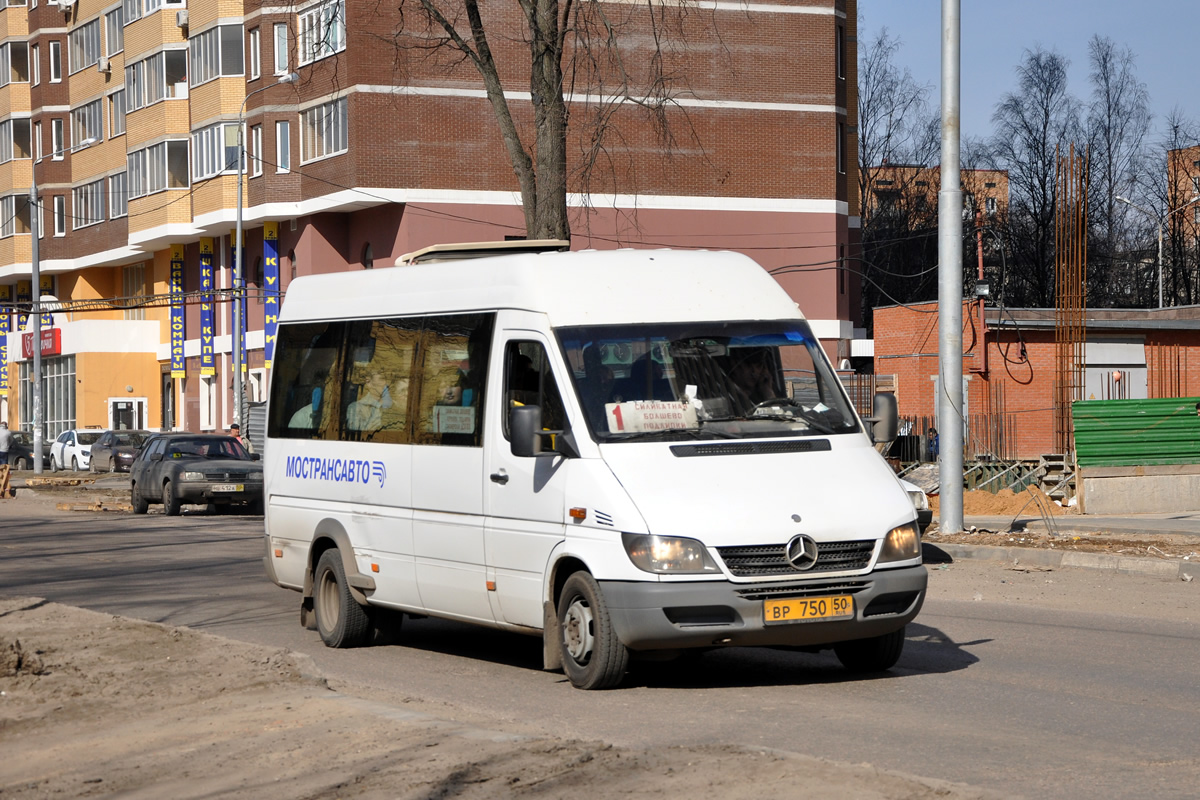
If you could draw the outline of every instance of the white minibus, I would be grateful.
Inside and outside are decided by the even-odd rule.
[[[895,399],[877,395],[872,418],[860,419],[799,308],[761,266],[741,254],[709,251],[619,250],[518,253],[297,278],[288,288],[280,315],[270,391],[265,452],[265,565],[272,581],[302,593],[301,621],[333,648],[368,645],[385,619],[433,616],[543,637],[545,668],[563,670],[574,685],[589,690],[617,686],[633,658],[665,660],[689,651],[738,646],[831,649],[854,672],[892,668],[902,652],[906,626],[922,607],[927,582],[913,505],[873,443],[896,436]]]

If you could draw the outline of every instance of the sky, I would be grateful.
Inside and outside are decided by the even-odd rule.
[[[1148,87],[1154,130],[1160,130],[1168,113],[1177,106],[1186,118],[1200,120],[1200,67],[1197,49],[1200,37],[1200,0],[1156,0],[1147,3],[1124,0],[961,0],[961,111],[963,135],[974,138],[992,135],[991,114],[1002,96],[1016,88],[1015,69],[1026,49],[1042,48],[1059,53],[1069,59],[1068,90],[1083,102],[1090,101],[1088,43],[1094,34],[1110,38],[1120,47],[1128,47],[1134,52],[1137,76]],[[874,38],[883,27],[902,42],[894,63],[910,69],[916,81],[932,86],[929,98],[933,108],[939,106],[941,0],[858,0],[860,45]]]

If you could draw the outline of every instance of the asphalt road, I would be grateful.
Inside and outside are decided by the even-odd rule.
[[[735,743],[791,751],[960,782],[1032,798],[1195,797],[1200,781],[1200,594],[1196,585],[1138,576],[1073,571],[1022,573],[975,561],[931,570],[931,597],[910,632],[904,655],[891,676],[866,680],[849,677],[831,656],[756,649],[725,651],[684,663],[640,665],[619,691],[583,692],[572,689],[561,674],[540,672],[540,640],[435,620],[406,620],[396,644],[349,651],[331,651],[298,624],[299,595],[270,584],[261,565],[261,517],[36,513],[15,518],[0,504],[0,593],[38,596],[85,608],[176,625],[309,653],[335,684],[359,684],[363,696],[494,729],[612,742],[619,745]]]

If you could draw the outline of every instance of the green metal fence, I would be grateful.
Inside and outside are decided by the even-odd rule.
[[[1081,467],[1191,464],[1200,464],[1200,413],[1197,408],[1200,397],[1181,398],[1126,400],[1079,401],[1072,403],[1076,457],[1076,464]]]

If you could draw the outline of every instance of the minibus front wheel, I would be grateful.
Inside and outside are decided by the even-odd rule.
[[[335,648],[346,648],[362,646],[368,643],[373,629],[367,611],[354,599],[349,590],[340,552],[336,547],[326,550],[320,557],[314,574],[313,591],[314,610],[318,631],[325,645]]]
[[[564,584],[559,600],[557,614],[564,672],[575,687],[583,689],[602,689],[615,687],[622,679],[628,666],[629,652],[617,637],[599,585],[589,573],[580,570],[571,575]]]
[[[898,630],[879,636],[839,643],[834,646],[835,654],[844,667],[854,673],[867,673],[887,671],[897,663],[903,650],[905,638],[905,627]]]

